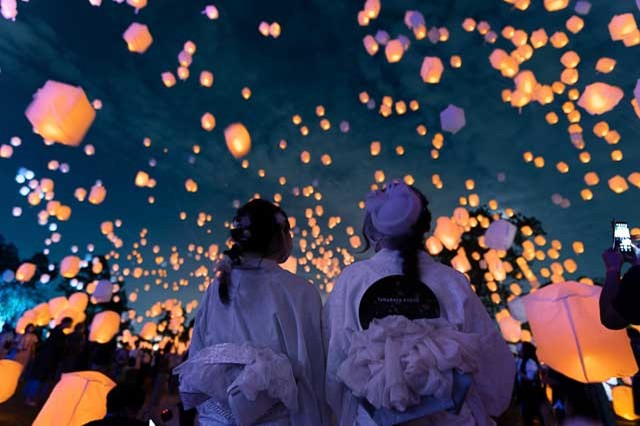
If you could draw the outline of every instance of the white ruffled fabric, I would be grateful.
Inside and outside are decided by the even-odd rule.
[[[281,401],[290,412],[296,412],[298,408],[298,390],[291,363],[286,355],[275,352],[269,348],[260,348],[247,343],[242,344],[224,343],[204,348],[193,355],[185,362],[174,369],[174,374],[180,374],[180,390],[186,405],[189,400],[193,401],[194,406],[210,399],[227,406],[227,390],[232,387],[237,387],[248,400],[255,401],[258,393],[264,391],[270,396]]]
[[[454,368],[463,373],[472,373],[478,370],[477,360],[480,349],[480,336],[476,334],[459,332],[443,319],[421,319],[412,321],[403,316],[390,316],[382,319],[375,319],[367,330],[353,333],[347,358],[339,367],[337,375],[356,396],[366,398],[375,408],[384,408],[404,412],[407,408],[420,404],[422,396],[432,396],[442,399],[449,399],[452,393]]]

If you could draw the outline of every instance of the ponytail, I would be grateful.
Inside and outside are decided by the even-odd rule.
[[[218,293],[221,301],[224,305],[228,305],[230,301],[229,287],[230,283],[230,276],[232,267],[240,263],[240,259],[242,254],[242,248],[237,244],[233,244],[231,248],[222,252],[231,260],[231,267],[227,264],[220,264],[216,273],[218,281]]]

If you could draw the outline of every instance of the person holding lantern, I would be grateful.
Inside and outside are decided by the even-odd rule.
[[[423,249],[424,236],[430,229],[431,215],[426,197],[415,188],[394,180],[385,189],[370,193],[366,199],[366,214],[363,227],[366,248],[373,244],[376,254],[369,259],[355,263],[346,268],[339,277],[325,306],[324,331],[328,356],[326,382],[327,399],[339,425],[372,425],[381,419],[393,419],[413,425],[495,425],[493,418],[499,416],[510,405],[515,375],[514,357],[465,276],[431,258]]]
[[[280,207],[261,199],[254,199],[239,209],[231,224],[230,236],[233,244],[225,253],[227,257],[218,264],[215,281],[206,290],[197,313],[187,361],[173,370],[180,376],[180,395],[185,408],[198,407],[200,424],[209,425],[232,424],[253,424],[314,426],[328,423],[324,400],[324,351],[321,330],[321,299],[317,290],[306,281],[280,267],[291,255],[292,239],[288,217]]]

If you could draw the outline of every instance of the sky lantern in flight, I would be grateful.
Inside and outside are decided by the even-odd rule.
[[[427,35],[427,31],[424,17],[422,13],[418,11],[414,10],[410,10],[405,13],[404,21],[406,26],[413,31],[415,38],[418,40],[424,39]]]
[[[205,70],[200,73],[200,78],[199,78],[201,86],[209,88],[213,85],[214,79],[213,73]]]
[[[99,183],[96,183],[91,189],[88,200],[90,204],[99,205],[105,200],[107,191],[106,192],[106,188]]]
[[[393,39],[388,42],[385,47],[385,54],[386,58],[389,63],[395,63],[401,60],[404,53],[404,47],[402,43],[399,39]]]
[[[618,87],[600,82],[596,82],[587,86],[578,101],[578,105],[586,110],[590,115],[600,115],[610,111],[620,102],[624,95],[623,91]]]
[[[226,128],[224,132],[227,148],[234,158],[238,159],[244,157],[250,152],[252,143],[250,134],[246,127],[241,123],[233,123]]]
[[[74,278],[79,272],[81,267],[81,263],[80,259],[76,256],[71,255],[64,257],[60,264],[60,273],[63,277],[68,278]]]
[[[104,418],[107,412],[106,402],[108,393],[117,385],[102,373],[95,371],[80,371],[71,373],[64,373],[50,395],[34,422],[33,426],[63,425],[78,426]]]
[[[552,12],[558,11],[564,9],[568,6],[569,2],[569,0],[544,0],[544,6],[547,11]]]
[[[147,0],[126,0],[127,4],[135,8],[136,13],[140,10],[147,6]]]
[[[462,234],[462,229],[452,221],[449,217],[442,216],[437,219],[437,224],[434,232],[434,236],[439,239],[448,250],[455,250],[460,242]]]
[[[440,113],[440,118],[441,128],[445,131],[455,134],[463,128],[466,124],[466,119],[464,110],[452,104],[451,104]]]
[[[379,50],[379,45],[375,38],[374,37],[370,35],[366,35],[363,39],[363,44],[368,54],[372,56],[376,54]]]
[[[208,19],[213,20],[215,20],[219,18],[219,12],[216,6],[214,5],[207,5],[203,11],[201,13],[206,15]]]
[[[212,131],[215,128],[216,122],[214,115],[209,112],[207,112],[202,115],[201,120],[201,126],[204,130],[208,131]]]
[[[119,330],[120,326],[120,317],[118,313],[113,311],[102,311],[95,316],[91,324],[90,328],[89,341],[96,342],[102,344],[107,343],[113,339]]]
[[[616,331],[608,330],[600,323],[599,306],[600,287],[574,282],[564,282],[546,286],[537,291],[526,296],[523,299],[540,360],[554,369],[567,376],[584,383],[603,382],[612,377],[623,377],[632,376],[638,369],[626,333],[622,330]]]
[[[425,57],[422,64],[420,72],[422,79],[425,83],[435,84],[439,83],[444,69],[442,61],[437,57]]]
[[[174,86],[176,83],[176,79],[173,73],[172,73],[168,71],[161,74],[161,78],[165,87],[169,88]]]
[[[17,0],[0,0],[0,12],[4,18],[8,20],[15,21],[18,12],[17,9]]]
[[[45,139],[67,145],[74,146],[79,145],[93,122],[96,114],[83,89],[55,81],[50,80],[34,94],[34,99],[25,112],[26,116],[32,125],[35,132]]]
[[[609,32],[612,40],[617,41],[623,40],[627,37],[632,35],[638,31],[637,24],[634,17],[633,13],[627,13],[619,15],[614,15],[610,21],[608,25]]]
[[[0,376],[2,379],[0,382],[0,404],[5,402],[13,396],[17,387],[19,379],[22,373],[23,365],[16,361],[7,359],[2,359],[0,362]]]
[[[66,297],[61,296],[50,299],[48,302],[50,315],[53,318],[57,317],[59,314],[61,312],[69,306],[69,303]]]
[[[17,281],[22,282],[27,282],[31,280],[35,274],[36,270],[36,265],[29,262],[25,262],[20,265],[16,271],[15,277]]]
[[[153,39],[146,25],[134,22],[127,29],[124,33],[123,37],[127,44],[129,51],[142,54],[149,48],[153,41]]]
[[[83,292],[76,292],[69,297],[68,304],[70,306],[78,311],[82,312],[86,310],[89,300],[88,295]]]
[[[499,219],[491,223],[485,232],[484,238],[484,242],[487,247],[497,250],[508,250],[513,243],[517,231],[517,227],[507,220]]]
[[[185,181],[185,188],[187,192],[191,192],[192,193],[197,192],[198,188],[198,185],[196,181],[190,178]]]
[[[627,191],[629,187],[625,178],[619,175],[616,175],[608,180],[608,184],[610,189],[617,194],[623,193],[623,192]]]
[[[149,341],[154,339],[157,333],[157,328],[156,324],[150,321],[146,323],[145,323],[140,332],[140,337],[145,340],[149,340]]]

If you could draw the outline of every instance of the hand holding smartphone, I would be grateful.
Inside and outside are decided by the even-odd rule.
[[[634,251],[633,243],[632,242],[629,228],[627,222],[612,220],[613,236],[613,249],[618,250],[623,253],[633,253]]]

